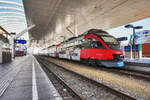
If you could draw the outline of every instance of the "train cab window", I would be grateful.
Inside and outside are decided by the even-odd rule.
[[[116,40],[118,39],[116,39],[112,36],[101,36],[102,40],[106,43],[109,48],[115,50],[120,50],[120,43]]]
[[[93,38],[87,38],[89,39],[85,39],[85,41],[83,43],[83,47],[86,48],[94,48],[105,49],[104,45],[100,42],[97,40]]]
[[[91,43],[91,47],[94,48],[105,49],[104,45],[99,41],[93,38]]]

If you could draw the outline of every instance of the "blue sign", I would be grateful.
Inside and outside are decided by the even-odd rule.
[[[127,53],[128,52],[131,50],[131,46],[129,45],[127,46],[125,46],[124,49]],[[139,49],[139,45],[135,45],[135,47],[134,48],[133,46],[132,44],[132,50],[135,48],[136,51],[140,50]]]
[[[25,40],[15,40],[15,43],[26,44],[28,42]]]

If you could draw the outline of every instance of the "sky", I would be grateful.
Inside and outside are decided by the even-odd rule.
[[[10,33],[11,32],[19,33],[24,30],[27,26],[26,21],[24,10],[23,4],[22,0],[0,0],[0,25],[6,30]],[[29,39],[28,34],[28,33],[25,34],[21,37],[25,39],[27,40]]]
[[[105,31],[109,32],[109,34],[110,34],[117,38],[122,37],[128,37],[128,41],[126,42],[127,44],[129,40],[131,35],[133,34],[133,30],[130,28],[126,28],[124,27],[126,25],[121,26],[111,29]],[[150,30],[150,17],[148,18],[147,18],[134,22],[128,24],[131,24],[135,26],[143,26],[143,29],[139,29],[135,31],[137,32],[145,30]]]

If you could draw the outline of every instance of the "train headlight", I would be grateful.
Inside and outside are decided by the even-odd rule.
[[[122,55],[117,54],[113,54],[113,59],[117,61],[119,60],[123,60],[124,56]]]

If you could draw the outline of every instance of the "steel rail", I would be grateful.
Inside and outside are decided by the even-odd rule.
[[[116,74],[119,74],[133,77],[140,79],[147,80],[145,81],[150,81],[150,74],[148,77],[147,73],[145,76],[144,73],[141,73],[138,71],[127,70],[121,69],[122,70],[118,69],[110,69],[104,68],[100,68],[100,70],[107,71],[108,72],[112,72]]]
[[[63,69],[71,72],[84,78],[97,84],[100,86],[101,86],[110,91],[114,94],[119,96],[126,100],[138,100],[134,97],[129,95],[117,90],[102,83],[98,82],[95,80],[83,75],[68,69],[62,66],[48,60],[49,59],[43,59],[46,60],[51,63],[59,67],[63,68]]]
[[[111,72],[118,74],[126,75],[127,77],[127,75],[133,77],[140,79],[147,80],[145,81],[150,81],[150,72],[141,71],[137,70],[133,69],[135,70],[124,68],[115,68],[117,69],[113,68],[114,69],[110,68],[98,67],[97,68],[104,71]],[[83,65],[85,65],[83,63],[75,61],[69,61],[75,63],[76,64],[77,63]],[[94,66],[96,65],[91,65],[91,66],[87,64],[87,66],[91,67],[92,66],[96,67]],[[65,61],[67,60],[63,60],[61,61]],[[139,75],[140,74],[142,75]]]
[[[56,78],[64,84],[66,88],[68,88],[73,94],[75,96],[80,100],[85,100],[83,98],[70,87],[68,86],[64,80],[59,77],[47,67],[48,65],[42,61],[41,62],[41,58],[40,60],[39,58],[40,62],[41,63],[45,66],[42,67],[45,67],[47,70],[48,71],[53,74]]]

